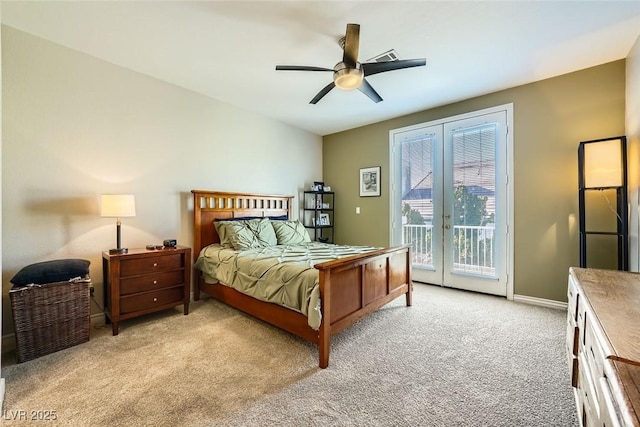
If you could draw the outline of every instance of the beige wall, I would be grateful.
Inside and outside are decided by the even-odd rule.
[[[99,195],[103,193],[132,193],[136,195],[137,217],[123,219],[123,246],[138,247],[161,242],[165,238],[176,238],[180,244],[192,245],[191,189],[203,189],[296,195],[322,174],[322,142],[319,136],[235,108],[231,106],[10,28],[2,26],[3,86],[2,211],[3,217],[2,268],[4,312],[3,334],[12,332],[7,294],[10,278],[23,266],[44,260],[75,257],[89,259],[97,298],[102,301],[101,252],[115,246],[115,220],[99,217]]]
[[[323,178],[336,192],[336,239],[338,243],[385,245],[389,244],[389,130],[509,103],[514,104],[514,172],[512,177],[514,188],[514,294],[566,302],[566,281],[569,266],[578,265],[577,210],[577,146],[580,141],[624,134],[625,100],[625,61],[621,60],[585,70],[498,92],[360,128],[326,136],[323,145]],[[382,165],[382,196],[378,198],[360,198],[358,192],[358,168]],[[361,206],[361,215],[355,215],[355,206]]]
[[[640,241],[639,236],[640,220],[639,216],[640,202],[640,36],[632,48],[626,60],[626,134],[628,138],[628,152],[630,203],[630,270],[635,271],[640,271]]]

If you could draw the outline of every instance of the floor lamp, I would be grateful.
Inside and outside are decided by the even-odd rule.
[[[629,267],[629,239],[628,234],[629,230],[627,182],[627,161],[626,140],[625,136],[602,139],[580,142],[578,150],[578,165],[580,248],[580,267],[587,268],[587,239],[588,235],[612,236],[617,238],[618,270],[628,271]],[[599,190],[603,196],[605,191],[614,191],[616,195],[615,209],[611,204],[610,209],[616,214],[616,231],[611,231],[587,229],[586,212],[586,192]]]

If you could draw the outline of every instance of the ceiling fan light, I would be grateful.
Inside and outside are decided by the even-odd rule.
[[[337,87],[343,90],[351,90],[356,89],[362,84],[363,78],[363,71],[359,68],[342,68],[334,72],[334,82]]]

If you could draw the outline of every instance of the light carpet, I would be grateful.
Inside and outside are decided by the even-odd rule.
[[[109,327],[92,329],[90,342],[17,365],[4,354],[2,374],[6,379],[3,425],[32,425],[35,421],[10,420],[22,411],[29,417],[39,411],[55,411],[56,419],[39,425],[108,426],[487,426],[578,426],[564,349],[566,312],[511,302],[503,298],[416,284],[413,307],[405,307],[403,296],[333,338],[329,369],[318,369],[316,347],[209,298],[192,304],[189,316],[183,316],[180,308],[123,322],[119,336],[112,336]]]

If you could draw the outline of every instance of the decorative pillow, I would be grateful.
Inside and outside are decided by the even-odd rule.
[[[232,248],[233,246],[230,240],[230,236],[232,232],[230,229],[231,225],[229,225],[234,223],[230,221],[214,221],[214,225],[220,240],[220,245],[226,248]]]
[[[299,244],[311,241],[310,237],[303,224],[296,220],[287,220],[283,221],[273,221],[271,222],[277,238],[277,245],[295,244]]]
[[[252,216],[218,219],[214,219],[214,225],[220,240],[220,245],[227,248],[232,248],[233,245],[229,237],[235,232],[231,231],[227,231],[229,227],[227,227],[226,223],[235,222],[246,222],[252,220],[259,220],[268,219],[274,221],[282,221],[288,219],[287,215],[282,215],[280,216],[258,217]],[[274,233],[272,233],[273,228],[271,227],[262,226],[265,228],[261,230],[261,239],[266,243],[262,246],[269,246],[278,244]]]
[[[65,281],[78,277],[86,277],[89,273],[90,261],[82,259],[63,259],[41,262],[29,265],[21,269],[10,281],[10,282],[19,287],[31,284],[44,284]]]
[[[277,238],[273,226],[268,218],[261,218],[263,219],[246,221],[247,228],[251,231],[255,238],[258,243],[259,247],[265,247],[277,245]]]
[[[225,221],[216,221],[214,224],[220,238],[221,245],[225,247],[232,247],[236,250],[241,250],[260,247],[272,246],[277,244],[277,239],[273,228],[270,222],[267,218],[259,218],[261,219]]]

